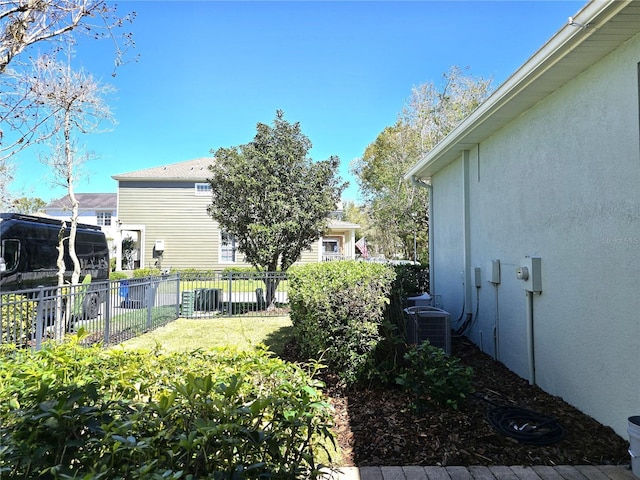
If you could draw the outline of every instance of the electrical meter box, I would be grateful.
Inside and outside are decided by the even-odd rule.
[[[525,257],[520,266],[516,268],[516,277],[525,283],[524,287],[527,291],[535,293],[541,293],[542,289],[541,274],[541,257]]]

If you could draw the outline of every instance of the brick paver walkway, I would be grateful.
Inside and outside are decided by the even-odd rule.
[[[427,466],[423,467],[416,466],[394,467],[341,467],[339,471],[327,477],[327,480],[640,480],[638,477],[634,476],[629,466],[585,466],[535,466],[531,467],[517,466],[493,466],[489,467],[481,466],[464,467],[460,466],[440,467]]]

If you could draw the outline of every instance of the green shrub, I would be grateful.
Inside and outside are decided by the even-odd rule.
[[[319,358],[346,382],[352,384],[365,378],[368,366],[380,340],[380,327],[384,320],[384,311],[394,274],[393,269],[383,264],[349,261],[335,261],[301,266],[289,272],[289,290],[290,314],[296,338],[303,353],[311,358]]]
[[[142,278],[154,276],[158,276],[162,275],[162,271],[160,269],[156,268],[140,268],[142,269],[137,269],[133,271],[133,278]]]
[[[391,300],[386,313],[387,319],[398,327],[399,334],[404,335],[404,330],[403,309],[405,308],[407,298],[421,294],[427,290],[428,270],[418,265],[408,265],[402,264],[393,266],[396,275],[392,287],[390,296]]]
[[[109,280],[115,281],[118,280],[128,279],[129,277],[128,273],[122,272],[111,272],[109,276]]]
[[[394,283],[394,289],[400,292],[405,298],[408,297],[418,295],[428,290],[426,282],[429,280],[425,273],[429,272],[423,267],[419,265],[403,264],[393,266],[396,273],[396,279]]]
[[[325,438],[331,438],[329,406],[307,372],[273,357],[264,348],[249,352],[225,349],[166,354],[79,346],[79,338],[73,337],[70,343],[60,345],[46,344],[40,352],[3,347],[0,357],[0,477],[4,479],[67,478],[142,479],[253,479],[270,477],[276,479],[318,478],[319,472],[316,457],[318,445]]]
[[[27,296],[12,294],[4,294],[0,296],[0,313],[1,343],[14,343],[19,345],[23,345],[27,342],[32,331],[32,327],[37,316],[37,302],[28,300]]]
[[[194,268],[186,268],[184,269],[176,270],[175,272],[173,271],[170,273],[176,273],[176,272],[180,275],[180,279],[184,281],[195,280],[206,278],[215,278],[220,273],[214,270],[202,270]]]
[[[419,410],[434,404],[444,405],[457,409],[460,403],[466,399],[467,395],[473,392],[472,383],[473,372],[471,368],[462,366],[458,358],[451,356],[447,356],[443,349],[431,345],[426,340],[423,344],[410,346],[404,356],[405,363],[400,374],[396,377],[396,382],[406,390],[412,393],[414,398],[413,407]]]
[[[301,266],[289,272],[289,296],[294,333],[303,354],[313,358],[321,358],[331,371],[336,373],[347,383],[368,381],[381,385],[399,385],[413,394],[413,408],[420,409],[436,404],[457,408],[472,390],[472,369],[460,365],[459,359],[449,356],[441,349],[426,342],[418,346],[405,344],[402,308],[407,297],[421,292],[416,277],[422,273],[413,266],[393,266],[360,262],[328,262]],[[391,301],[386,297],[391,292]]]
[[[367,373],[368,380],[373,383],[389,385],[395,383],[396,377],[402,368],[403,356],[406,350],[406,328],[404,312],[407,297],[416,296],[427,290],[428,270],[419,265],[402,264],[393,266],[395,277],[391,287],[390,301],[385,310],[385,319],[380,328],[381,339],[378,344],[370,366]]]
[[[246,273],[255,274],[259,272],[255,267],[249,266],[228,266],[228,267],[223,268],[222,273]]]

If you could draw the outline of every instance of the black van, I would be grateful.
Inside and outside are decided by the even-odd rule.
[[[39,286],[56,286],[58,281],[57,276],[58,239],[63,224],[60,220],[30,215],[11,213],[0,213],[0,292],[4,292],[35,288]],[[91,274],[92,282],[109,280],[109,250],[105,235],[97,225],[78,224],[76,235],[76,251],[81,267],[81,279],[87,274]],[[64,259],[66,268],[65,279],[70,281],[73,270],[73,264],[68,253],[68,241],[66,241]],[[91,317],[96,316],[102,299],[93,294],[89,296],[87,303],[93,304]],[[69,235],[70,227],[66,228],[65,236]]]

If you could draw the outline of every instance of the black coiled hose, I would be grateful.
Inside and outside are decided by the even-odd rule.
[[[558,442],[563,439],[565,434],[564,430],[555,418],[533,412],[529,410],[517,407],[507,406],[497,406],[490,409],[487,414],[488,421],[499,433],[514,438],[522,443],[537,445],[546,445]]]

